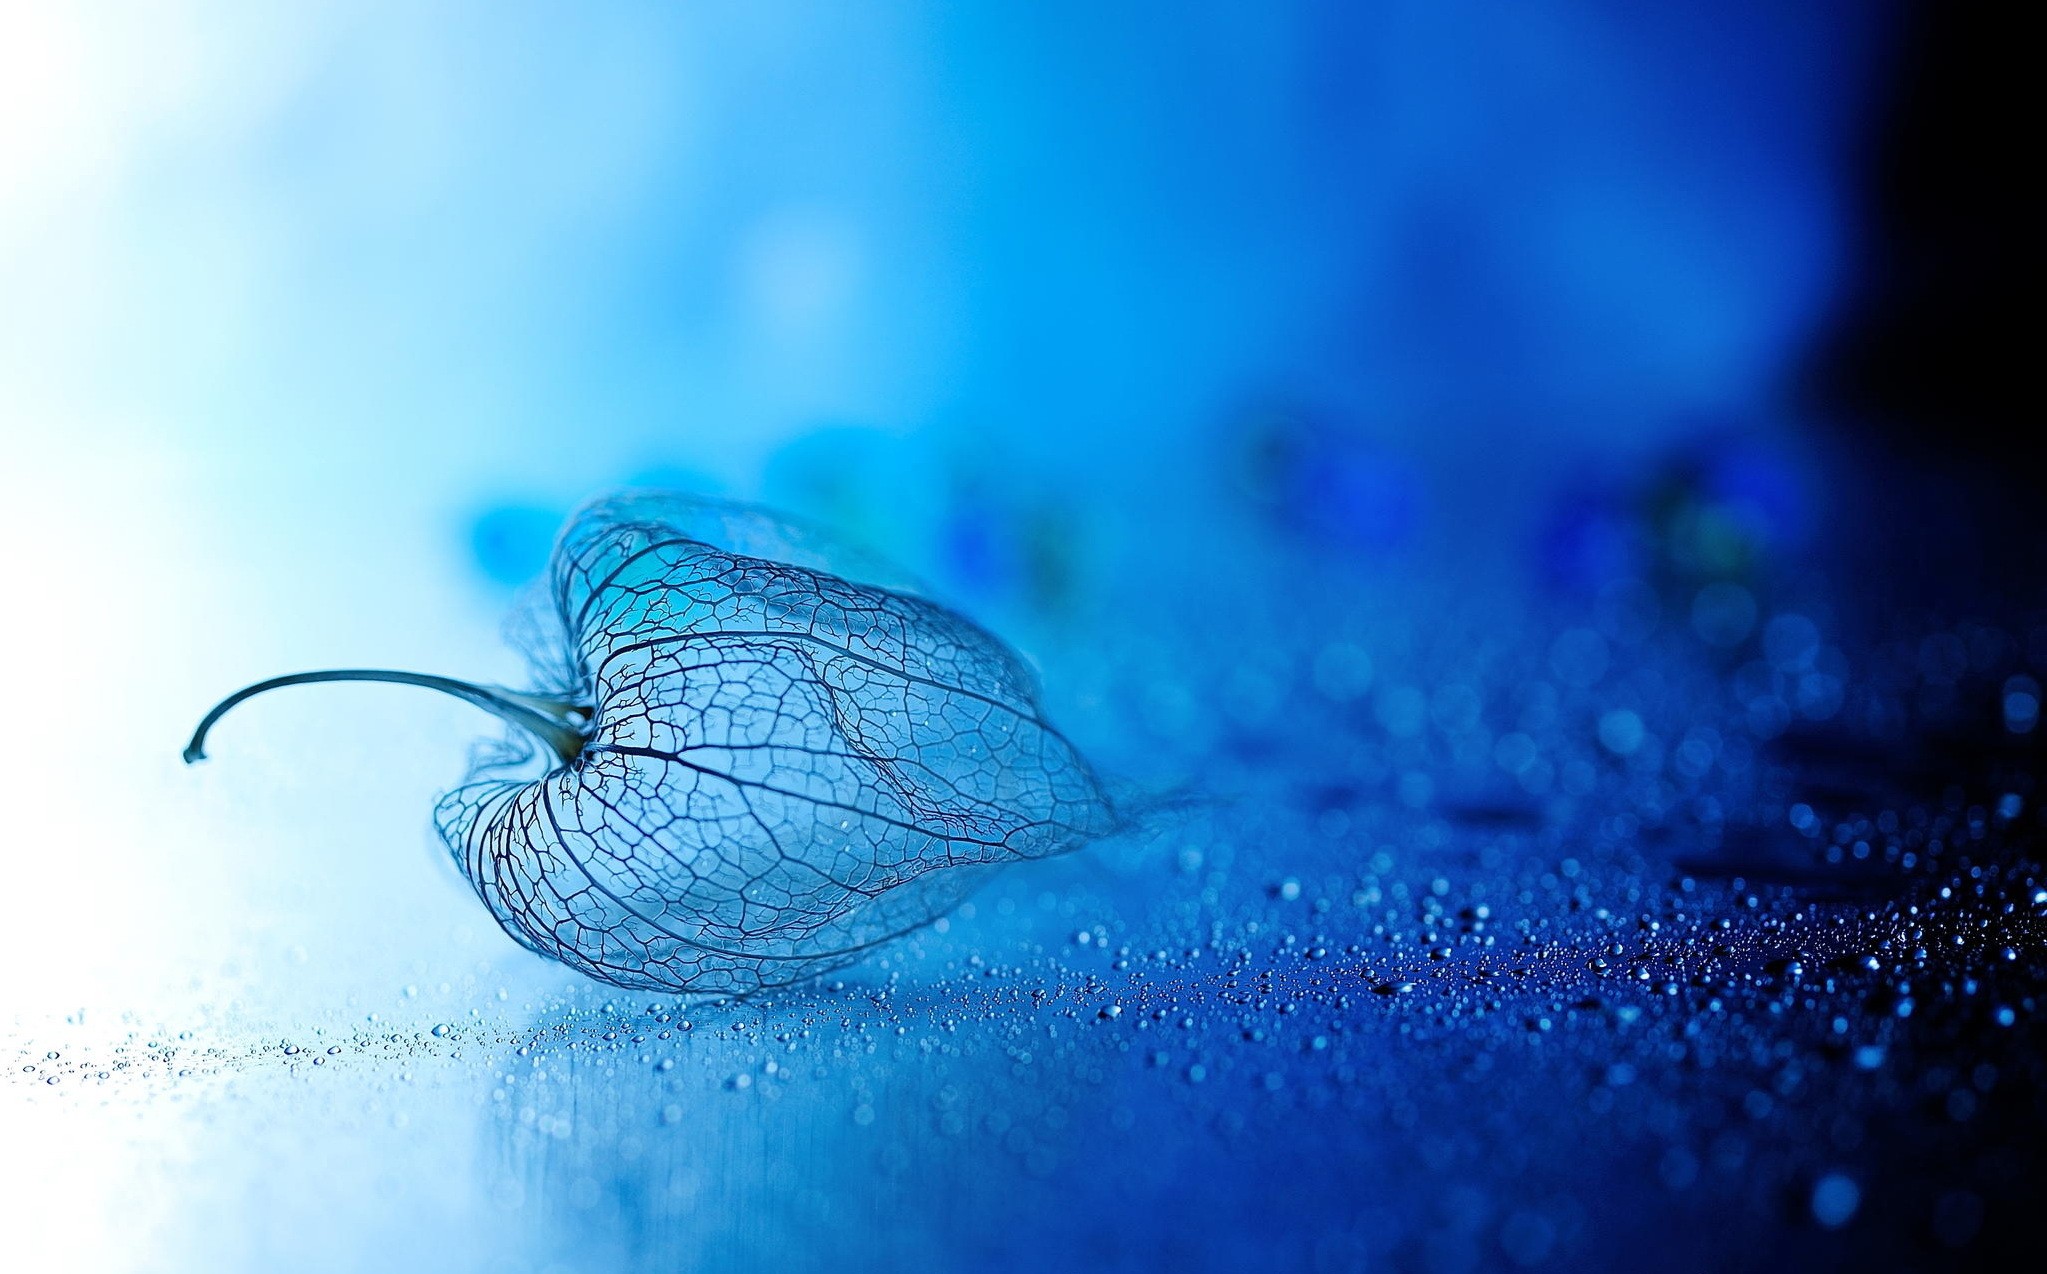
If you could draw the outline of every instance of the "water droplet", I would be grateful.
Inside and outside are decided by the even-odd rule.
[[[1816,1182],[1811,1197],[1811,1208],[1815,1219],[1826,1228],[1837,1229],[1847,1224],[1860,1206],[1860,1188],[1853,1180],[1844,1174],[1836,1172],[1825,1175]]]

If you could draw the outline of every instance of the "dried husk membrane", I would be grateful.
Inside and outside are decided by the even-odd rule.
[[[735,995],[816,975],[944,913],[1001,865],[1063,853],[1113,829],[1115,815],[1082,755],[1042,717],[1036,684],[1016,654],[981,627],[920,595],[915,583],[820,533],[749,507],[658,492],[631,492],[598,501],[575,515],[557,545],[538,634],[547,693],[591,707],[580,751],[540,778],[504,778],[497,754],[437,807],[436,824],[460,866],[506,931],[530,948],[616,986]]]

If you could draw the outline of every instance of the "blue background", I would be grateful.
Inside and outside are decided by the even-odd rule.
[[[1346,776],[1320,735],[1282,741],[1290,685],[1312,683],[1404,738],[1467,663],[1523,639],[1539,616],[1651,597],[1710,647],[1753,639],[1786,614],[1834,642],[1847,619],[1798,581],[1828,524],[1832,438],[1790,392],[1854,281],[1856,150],[1890,49],[1885,5],[1702,4],[387,5],[10,7],[0,19],[0,507],[15,601],[0,646],[16,676],[5,762],[18,914],[0,933],[12,1045],[99,1059],[192,1035],[215,1059],[103,1098],[42,1091],[10,1109],[10,1223],[62,1268],[354,1268],[389,1243],[438,1268],[597,1268],[651,1242],[691,1269],[727,1244],[770,1264],[777,1162],[818,1190],[858,1193],[851,1097],[716,1123],[723,1220],[684,1242],[606,1120],[646,1137],[673,1100],[598,1068],[553,1161],[490,1122],[496,1079],[429,1043],[450,1022],[502,1042],[607,1003],[503,940],[429,844],[425,815],[480,725],[462,707],[384,688],[298,690],[242,709],[195,772],[175,758],[195,716],[233,686],[300,667],[390,665],[516,684],[522,672],[496,626],[571,507],[621,483],[664,484],[764,501],[821,519],[899,559],[1038,662],[1055,712],[1133,792]],[[1161,935],[1241,922],[1319,858],[1269,828],[1221,819],[1021,882],[916,959],[1036,952],[1054,979],[1097,914]],[[1478,1262],[1555,1246],[1598,1220],[1519,1212],[1451,1200],[1443,1222]],[[314,1098],[278,1049],[386,1026],[416,1041]],[[1400,809],[1495,801],[1494,780],[1397,758],[1365,786]],[[856,1247],[863,1259],[978,1264],[1005,1178],[998,1172],[922,1248]],[[1796,689],[1747,694],[1750,713],[1830,716],[1840,676],[1789,628]],[[1682,693],[1604,705],[1597,737],[1616,753]],[[708,1089],[759,1069],[713,1055],[701,1063]],[[917,1235],[912,1185],[875,1208]],[[1073,1260],[1140,1260],[1073,1238]],[[875,1082],[913,1084],[914,1059],[895,1058]],[[994,1034],[965,1066],[1008,1067]],[[1152,870],[1195,877],[1181,896],[1148,881]],[[1365,1149],[1399,1171],[1396,1134]],[[1440,866],[1402,851],[1423,890]]]

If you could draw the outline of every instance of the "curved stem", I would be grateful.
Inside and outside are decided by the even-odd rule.
[[[345,669],[309,672],[276,677],[247,686],[222,700],[202,719],[182,755],[187,765],[205,758],[204,745],[209,730],[226,713],[249,698],[284,686],[333,681],[369,681],[414,685],[449,694],[523,728],[548,745],[566,763],[575,760],[586,739],[580,728],[593,714],[589,707],[558,698],[524,694],[433,675],[389,670]]]

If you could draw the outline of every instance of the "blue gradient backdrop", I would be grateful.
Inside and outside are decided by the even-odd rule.
[[[242,5],[173,0],[147,6],[0,4],[0,503],[15,605],[0,636],[20,727],[1,740],[18,897],[50,899],[0,928],[0,972],[15,1030],[277,1030],[318,1013],[451,1019],[562,979],[509,948],[428,848],[424,814],[479,726],[461,708],[382,690],[306,691],[248,707],[202,771],[176,764],[185,730],[219,692],[301,666],[393,665],[517,682],[497,622],[573,504],[620,482],[663,482],[769,501],[826,519],[902,560],[1039,658],[1062,716],[1123,773],[1170,784],[1173,760],[1107,710],[1106,643],[1200,644],[1160,615],[1259,614],[1305,625],[1332,602],[1283,582],[1305,560],[1356,594],[1573,595],[1646,572],[1642,554],[1755,554],[1811,535],[1825,491],[1784,391],[1847,281],[1850,163],[1883,49],[1883,5],[1762,3]],[[141,1134],[111,1114],[22,1109],[9,1151],[26,1250],[71,1269],[132,1267],[114,1215],[174,1236],[240,1224],[235,1181],[266,1174],[173,1117]],[[462,1211],[473,1164],[426,1155],[384,1228],[411,1237]],[[1226,686],[1147,691],[1156,733],[1194,735]],[[1674,483],[1712,532],[1644,548],[1644,510]],[[276,1235],[246,1238],[250,1263],[297,1256],[325,1233],[310,1207]],[[138,1178],[195,1154],[221,1184],[181,1201]],[[329,1189],[373,1193],[374,1166],[341,1160]],[[333,1253],[372,1240],[332,1222]]]

